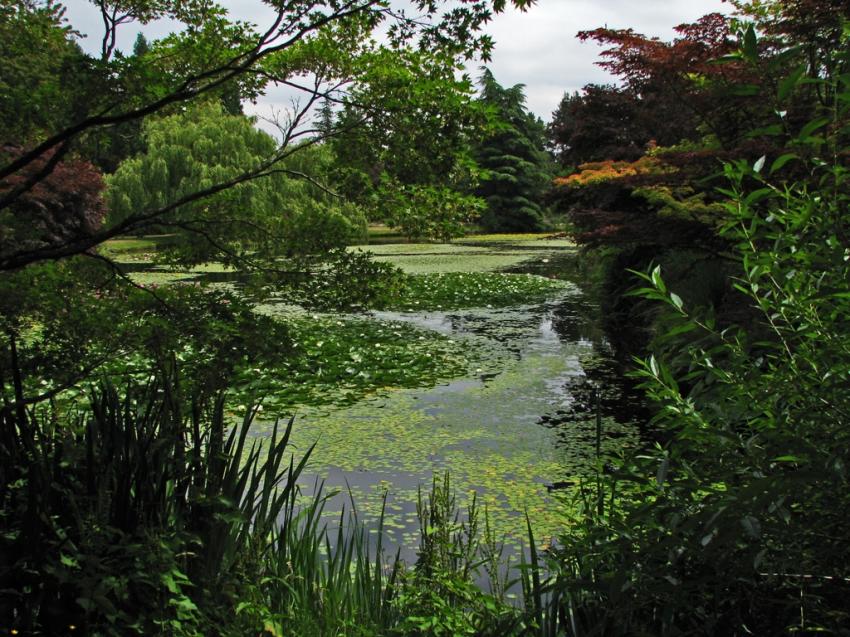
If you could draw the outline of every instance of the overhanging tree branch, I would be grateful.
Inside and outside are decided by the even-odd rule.
[[[356,0],[344,4],[337,10],[328,14],[318,16],[310,23],[302,24],[305,11],[295,13],[297,18],[288,25],[294,32],[281,42],[273,43],[286,35],[286,28],[277,28],[286,16],[283,10],[279,11],[273,27],[264,33],[252,48],[233,57],[225,63],[203,72],[191,75],[184,80],[178,88],[167,95],[144,106],[126,112],[113,115],[102,113],[85,119],[49,137],[32,149],[14,160],[0,170],[0,181],[24,168],[58,145],[74,139],[86,131],[101,127],[113,126],[142,118],[159,111],[173,104],[187,101],[209,92],[242,75],[261,60],[272,54],[288,49],[310,34],[330,24],[354,17],[379,4],[381,0]]]

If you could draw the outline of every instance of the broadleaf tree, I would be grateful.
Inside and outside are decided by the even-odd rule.
[[[107,76],[121,73],[122,66],[108,43],[114,30],[134,18],[144,22],[154,14],[171,16],[183,24],[186,46],[193,46],[192,34],[203,34],[206,17],[213,16],[220,25],[214,38],[199,37],[196,55],[182,55],[191,63],[171,69],[169,80],[156,95],[126,103],[96,104],[93,112],[66,120],[0,169],[0,181],[19,173],[51,150],[61,157],[97,131],[152,115],[222,90],[233,83],[253,80],[262,85],[276,83],[300,89],[305,97],[282,123],[281,141],[276,151],[238,177],[215,183],[159,208],[135,211],[117,224],[108,224],[96,232],[34,251],[13,250],[0,255],[0,270],[16,269],[35,262],[83,253],[107,239],[129,231],[137,232],[156,225],[161,217],[178,207],[231,188],[242,182],[266,176],[274,165],[288,157],[299,140],[316,135],[316,130],[308,125],[313,106],[328,95],[342,101],[356,94],[351,89],[390,81],[373,70],[380,67],[380,59],[359,69],[357,63],[383,49],[389,57],[411,55],[413,51],[427,52],[426,66],[443,78],[442,68],[455,69],[461,61],[478,53],[488,54],[493,42],[479,31],[495,10],[503,10],[506,4],[501,0],[493,3],[482,0],[444,11],[445,3],[421,0],[414,3],[415,19],[389,8],[387,3],[376,0],[316,1],[273,3],[273,16],[265,31],[230,21],[214,3],[165,2],[154,5],[116,4],[110,19],[99,69]],[[364,37],[387,24],[388,44],[379,45]],[[8,207],[20,194],[20,189],[4,188],[0,207]],[[531,0],[514,0],[511,5],[529,7]],[[359,104],[366,109],[378,109],[379,103]],[[358,54],[352,62],[349,54],[359,46]],[[65,29],[59,17],[53,28]],[[451,99],[457,91],[447,91],[446,98]]]
[[[296,284],[296,296],[310,303],[351,305],[379,295],[370,282],[381,274],[391,288],[393,279],[386,267],[337,249],[363,228],[359,210],[339,197],[328,177],[329,149],[313,119],[313,107],[324,101],[356,107],[375,121],[387,112],[421,140],[435,121],[450,122],[452,114],[463,114],[470,102],[453,75],[468,56],[487,53],[492,44],[479,28],[506,3],[473,2],[451,11],[444,2],[417,2],[415,20],[377,0],[274,2],[266,30],[234,21],[214,2],[96,3],[109,12],[101,55],[87,56],[77,45],[78,36],[59,5],[52,2],[7,3],[0,15],[0,27],[14,36],[13,47],[38,51],[47,33],[54,49],[74,58],[73,73],[63,78],[48,56],[27,71],[59,88],[44,92],[16,91],[22,111],[28,106],[47,116],[2,130],[8,142],[0,151],[0,209],[4,225],[0,250],[1,287],[12,295],[30,281],[79,291],[80,296],[120,306],[138,288],[99,246],[117,236],[165,230],[173,236],[159,257],[184,267],[216,260],[262,275],[263,294]],[[249,120],[219,106],[234,98],[251,99],[273,83],[299,90],[304,97],[278,119],[277,138],[256,131]],[[173,18],[178,31],[124,56],[111,45],[115,32],[133,21],[144,23],[160,15]],[[7,337],[25,349],[41,346],[23,337],[37,315],[52,315],[36,293],[25,303],[8,306]],[[9,383],[17,364],[8,348],[3,358],[2,383]],[[62,384],[82,380],[93,368],[87,364],[63,374]],[[438,187],[428,190],[429,204],[446,193],[447,211],[458,208],[451,194]],[[123,127],[136,138],[124,151],[112,133]],[[101,175],[91,161],[110,171],[106,201],[102,199]],[[408,72],[400,86],[393,81],[398,69],[412,65],[423,74]],[[162,294],[147,290],[149,304],[162,310]],[[370,35],[385,26],[386,40],[380,45]],[[85,325],[69,318],[68,329],[78,333]],[[170,300],[175,311],[192,304]],[[65,90],[78,78],[81,92]],[[3,74],[4,81],[14,84],[17,76]],[[511,4],[524,8],[532,2],[517,0]],[[366,118],[358,118],[351,127],[364,126]],[[54,333],[62,333],[60,312]],[[23,394],[9,404],[29,401]],[[19,361],[30,355],[19,347]]]
[[[484,128],[484,113],[475,100],[471,83],[466,75],[456,76],[463,67],[435,66],[432,53],[408,52],[400,56],[385,48],[364,56],[362,70],[373,80],[356,89],[351,100],[338,110],[331,144],[337,161],[335,173],[341,192],[364,205],[373,220],[385,222],[409,237],[446,240],[463,233],[467,224],[478,216],[480,201],[469,192],[477,181],[477,168],[470,157],[472,141]]]
[[[165,231],[179,234],[183,240],[171,242],[161,254],[172,263],[187,265],[215,258],[235,267],[258,252],[266,256],[289,257],[301,254],[314,254],[342,246],[363,236],[363,215],[355,206],[313,184],[306,173],[321,173],[323,148],[311,145],[278,165],[268,177],[243,183],[208,198],[179,207],[159,218],[159,225]],[[135,210],[159,207],[217,182],[227,180],[258,164],[275,150],[276,142],[270,135],[256,128],[251,118],[226,113],[218,101],[194,104],[186,112],[150,121],[145,127],[146,152],[122,163],[114,174],[108,177],[107,197],[112,223],[133,216]]]

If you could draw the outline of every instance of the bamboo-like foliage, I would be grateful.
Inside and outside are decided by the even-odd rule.
[[[101,622],[115,626],[106,633],[141,632],[176,622],[187,628],[198,623],[207,608],[226,608],[238,592],[239,577],[262,555],[276,526],[288,521],[280,516],[294,496],[297,478],[309,458],[310,449],[296,462],[289,454],[292,420],[281,430],[276,423],[268,445],[248,438],[256,408],[249,408],[240,424],[231,422],[222,394],[207,404],[181,400],[177,379],[159,377],[140,387],[130,386],[121,391],[107,382],[94,389],[85,408],[64,410],[52,407],[29,412],[7,406],[2,413],[3,436],[0,499],[6,529],[0,573],[3,616],[24,630],[66,631],[70,625],[103,628]]]

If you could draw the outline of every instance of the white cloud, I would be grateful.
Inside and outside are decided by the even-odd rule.
[[[496,41],[496,47],[490,67],[498,81],[504,85],[525,84],[528,105],[531,111],[547,120],[565,92],[578,90],[588,83],[609,83],[614,81],[605,71],[594,64],[598,59],[599,46],[592,42],[581,42],[575,36],[577,32],[606,26],[620,29],[631,28],[646,35],[669,39],[674,36],[674,26],[694,21],[703,15],[716,11],[729,12],[729,7],[720,0],[570,0],[538,0],[537,4],[525,13],[515,10],[496,16],[488,29]]]
[[[729,12],[729,6],[718,0],[537,0],[537,4],[526,12],[511,9],[495,17],[487,29],[497,42],[492,61],[488,65],[502,85],[526,84],[527,104],[531,111],[547,121],[565,91],[572,92],[591,82],[604,83],[613,81],[604,71],[595,65],[600,48],[593,42],[581,42],[574,37],[578,31],[604,26],[612,28],[632,28],[638,32],[668,40],[674,35],[673,29],[676,25],[693,21],[705,14],[716,11]],[[67,0],[68,16],[75,28],[90,36],[81,43],[86,50],[96,53],[99,49],[102,28],[98,8],[85,0]],[[226,0],[221,3],[230,9],[232,17],[257,24],[260,28],[270,20],[269,5],[241,0]],[[139,25],[126,25],[119,34],[119,49],[129,50],[139,30]],[[284,102],[278,93],[245,110],[265,114]],[[145,26],[145,34],[152,38],[163,36],[173,27],[167,20]]]

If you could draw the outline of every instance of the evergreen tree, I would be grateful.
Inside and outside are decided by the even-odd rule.
[[[322,101],[317,113],[317,118],[316,128],[320,135],[325,138],[330,137],[332,134],[335,126],[334,121],[334,111],[331,101],[326,98],[322,100]]]
[[[485,69],[481,79],[481,102],[489,109],[494,120],[492,132],[475,150],[475,158],[484,174],[476,193],[487,201],[487,208],[481,218],[482,225],[489,231],[539,231],[543,225],[542,197],[551,179],[550,157],[544,149],[545,127],[542,121],[526,110],[523,84],[505,88],[499,85],[490,71]]]
[[[139,32],[134,43],[133,50],[133,57],[142,57],[150,51],[150,45],[148,41],[142,32]]]

